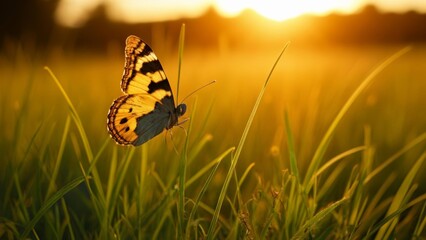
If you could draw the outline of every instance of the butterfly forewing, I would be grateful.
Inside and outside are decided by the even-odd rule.
[[[155,54],[149,46],[139,38],[133,35],[126,38],[125,59],[125,63],[123,77],[121,83],[122,92],[129,94],[136,93],[152,93],[160,88],[171,93],[171,89],[161,64]]]

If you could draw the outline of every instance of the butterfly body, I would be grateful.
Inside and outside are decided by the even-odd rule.
[[[107,128],[111,136],[118,144],[127,145],[141,145],[165,130],[169,129],[178,124],[178,118],[184,114],[186,110],[186,104],[175,105],[170,85],[161,65],[155,54],[149,46],[139,38],[135,36],[129,36],[126,40],[124,73],[121,82],[121,88],[124,94],[113,102],[108,113],[107,124]]]

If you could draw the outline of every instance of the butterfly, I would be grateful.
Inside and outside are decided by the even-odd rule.
[[[153,138],[165,130],[170,129],[178,124],[178,118],[185,114],[186,110],[186,104],[181,104],[175,106],[173,94],[168,80],[161,64],[152,49],[143,41],[137,36],[131,35],[126,39],[125,54],[125,61],[124,70],[121,82],[121,89],[124,94],[113,101],[108,113],[107,120],[107,128],[111,136],[118,144],[138,146]]]

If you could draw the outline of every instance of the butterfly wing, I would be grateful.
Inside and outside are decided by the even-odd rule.
[[[124,145],[140,145],[144,143],[159,134],[171,124],[171,117],[173,113],[170,109],[166,101],[164,103],[150,95],[146,94],[132,94],[128,95],[124,95],[115,100],[110,109],[108,115],[107,127],[113,139],[118,143]]]
[[[168,129],[175,125],[179,116],[184,113],[176,111],[172,92],[168,80],[160,63],[155,54],[149,46],[139,38],[132,35],[126,39],[124,72],[121,83],[121,89],[126,94],[115,100],[110,108],[108,115],[107,127],[111,136],[117,143],[125,145],[140,145],[162,132],[164,129]]]
[[[161,64],[152,49],[138,37],[132,35],[126,39],[125,56],[125,62],[123,75],[121,83],[121,88],[123,92],[127,94],[142,93],[155,94],[158,99],[162,99],[162,94],[173,95],[167,78]],[[156,94],[157,91],[164,92]]]

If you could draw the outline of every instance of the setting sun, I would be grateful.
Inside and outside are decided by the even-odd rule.
[[[286,3],[282,1],[276,0],[263,1],[257,0],[248,1],[238,0],[231,1],[227,0],[216,0],[215,7],[220,13],[226,16],[233,16],[237,15],[242,11],[248,9],[252,10],[265,17],[277,21],[281,21],[299,16],[305,14],[315,14],[320,15],[327,14],[333,11],[344,12],[354,12],[360,5],[351,0],[333,1],[335,0],[319,1],[306,0]]]
[[[357,11],[367,4],[373,4],[379,9],[385,11],[401,12],[405,11],[414,10],[421,12],[426,12],[426,3],[420,0],[394,1],[391,2],[367,0],[362,1],[352,0],[324,0],[320,1],[310,0],[291,1],[269,0],[196,0],[174,1],[168,0],[152,1],[142,0],[138,1],[134,0],[115,1],[97,0],[84,1],[82,0],[61,0],[58,5],[55,13],[57,22],[62,25],[72,27],[80,27],[88,20],[93,12],[101,6],[105,8],[105,12],[108,18],[114,21],[130,23],[167,21],[174,20],[181,18],[194,18],[200,16],[213,7],[220,14],[225,17],[231,17],[236,16],[244,10],[252,10],[265,17],[272,20],[281,21],[306,14],[325,15],[332,12],[347,13],[349,14]]]

